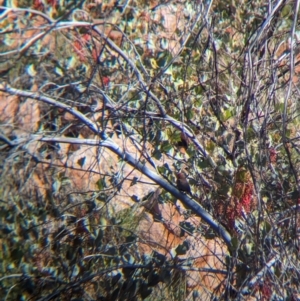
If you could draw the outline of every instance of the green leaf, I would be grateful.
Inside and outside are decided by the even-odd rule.
[[[188,120],[192,120],[194,117],[194,112],[193,108],[189,108],[187,111],[187,112],[186,116]]]
[[[52,184],[53,194],[57,194],[59,192],[61,185],[61,181],[58,179]]]
[[[21,247],[19,248],[13,249],[10,255],[11,255],[11,259],[14,261],[20,261],[22,258],[24,254],[24,253]]]
[[[232,109],[226,109],[228,110],[224,110],[221,115],[221,119],[224,123],[226,121],[233,116],[233,112]]]
[[[98,186],[99,191],[103,190],[107,187],[106,186],[105,178],[101,178],[96,182],[97,188]]]
[[[163,67],[167,65],[167,64],[172,58],[172,57],[171,53],[167,50],[163,52],[161,52],[158,56],[157,63],[159,67]]]
[[[169,141],[163,141],[160,146],[161,151],[164,153],[168,153],[173,147],[170,143]]]
[[[234,236],[233,238],[232,236],[231,243],[233,251],[237,250],[239,246],[240,242],[238,238]]]
[[[202,159],[204,160],[199,160],[197,165],[202,169],[204,169],[210,167],[210,164],[208,160],[206,159]]]
[[[83,158],[81,158],[76,162],[81,166],[79,167],[83,167],[84,163],[85,163],[86,157],[81,157]]]
[[[124,239],[126,239],[126,243],[131,243],[135,242],[137,238],[135,234],[134,236],[133,234],[128,236]]]
[[[143,301],[145,299],[152,293],[152,289],[147,287],[149,286],[145,283],[142,283],[140,287],[139,292]]]
[[[188,250],[189,250],[189,246],[188,242],[184,241],[183,243],[178,246],[175,250],[176,254],[179,255],[185,255]]]
[[[253,245],[252,243],[246,243],[245,246],[245,250],[248,256],[249,255],[252,253]]]
[[[157,148],[155,148],[155,149],[152,153],[152,157],[157,160],[161,160],[162,156],[162,152]]]
[[[162,174],[167,176],[173,173],[173,172],[169,166],[169,165],[170,164],[166,163],[162,166],[158,166],[158,171]]]
[[[138,177],[134,177],[131,182],[130,185],[131,186],[132,186],[136,185],[138,181]]]
[[[281,12],[281,18],[284,19],[288,17],[291,13],[293,10],[291,6],[292,5],[285,5]]]
[[[183,231],[184,232],[188,232],[186,233],[192,234],[194,232],[195,228],[190,222],[189,222],[183,221],[185,222],[180,222],[179,224]]]

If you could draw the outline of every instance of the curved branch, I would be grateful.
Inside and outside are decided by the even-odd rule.
[[[182,132],[192,141],[196,148],[200,151],[204,158],[208,160],[211,166],[214,168],[217,166],[213,159],[211,158],[202,145],[195,136],[184,123],[180,122],[168,115],[166,115],[163,117],[158,113],[156,113],[148,111],[144,111],[144,113],[148,116],[146,117],[157,118],[162,118],[167,122],[171,124],[180,131]],[[104,98],[106,102],[106,107],[112,110],[118,114],[120,107],[117,106],[115,102],[108,97],[102,90],[98,89],[97,91],[101,93],[101,94]],[[138,113],[138,110],[133,108],[126,107],[125,109],[126,111],[134,114]]]
[[[77,110],[70,106],[62,103],[51,98],[44,96],[39,93],[31,92],[17,89],[13,88],[6,84],[1,83],[3,84],[0,84],[0,91],[9,93],[9,94],[13,95],[17,95],[23,97],[27,97],[38,100],[56,107],[63,109],[71,114],[80,120],[92,130],[95,134],[99,134],[99,126],[95,123],[93,122],[83,114]]]
[[[268,261],[262,269],[248,282],[247,281],[247,285],[241,289],[241,293],[244,295],[248,295],[255,284],[262,279],[267,272],[270,271],[271,267],[280,259],[280,255],[278,254],[276,254],[272,259]]]
[[[109,138],[107,136],[104,132],[99,132],[98,126],[83,114],[78,111],[74,108],[70,106],[54,100],[48,97],[40,95],[37,93],[24,91],[12,88],[8,85],[0,85],[0,91],[7,92],[7,93],[35,99],[63,109],[65,110],[77,118],[91,129],[96,135],[100,136],[101,140],[100,142],[96,140],[86,139],[62,138],[48,138],[40,136],[34,136],[34,139],[47,142],[54,142],[71,143],[93,145],[97,145],[106,147],[116,154],[122,159],[139,170],[142,173],[169,192],[175,197],[179,199],[196,214],[199,216],[213,228],[215,232],[221,236],[229,247],[231,244],[231,237],[224,227],[214,220],[212,216],[203,209],[202,206],[178,190],[172,185],[152,171],[146,166],[127,152],[123,150]],[[176,127],[181,128],[181,123],[169,117],[168,120],[170,120]],[[191,133],[187,131],[186,134],[193,137]]]
[[[110,39],[104,34],[94,25],[93,30],[107,42],[110,48],[117,52],[129,65],[132,69],[137,77],[137,78],[143,89],[143,91],[153,99],[158,107],[161,115],[163,117],[167,114],[164,108],[158,98],[153,94],[144,81],[143,77],[141,73],[136,66],[132,60],[130,60],[126,54]]]
[[[33,135],[30,137],[34,140],[46,142],[66,143],[106,147],[116,154],[122,159],[137,169],[143,174],[145,175],[174,196],[179,199],[190,209],[198,216],[202,218],[206,222],[210,225],[217,234],[220,235],[229,248],[231,245],[231,237],[224,227],[216,221],[214,219],[209,213],[205,211],[201,205],[186,195],[182,193],[174,186],[169,183],[164,179],[149,169],[149,167],[142,163],[127,152],[120,148],[113,140],[109,138],[104,134],[102,134],[102,140],[100,141],[93,139],[81,139],[77,138],[57,137],[44,137],[41,135]]]

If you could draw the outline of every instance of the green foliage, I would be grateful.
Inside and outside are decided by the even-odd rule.
[[[297,246],[299,190],[299,141],[298,58],[294,49],[294,77],[290,79],[290,34],[296,14],[293,3],[284,2],[273,10],[277,3],[264,4],[260,1],[219,1],[210,3],[191,1],[153,4],[153,2],[135,1],[19,1],[16,8],[1,19],[0,70],[4,82],[17,89],[36,92],[72,108],[99,126],[99,132],[107,132],[113,139],[116,132],[124,150],[128,149],[145,164],[150,163],[159,173],[172,182],[178,169],[187,173],[195,200],[229,231],[232,237],[230,260],[228,258],[228,292],[234,289],[239,298],[243,287],[278,253],[281,257],[274,266],[274,272],[265,272],[259,281],[269,283],[275,298],[287,299],[288,295],[297,290],[299,264]],[[45,102],[39,104],[40,120],[34,129],[25,126],[21,108],[30,96],[19,98],[14,113],[18,117],[13,119],[9,107],[15,105],[12,98],[7,107],[1,105],[0,200],[1,243],[0,262],[1,293],[6,300],[37,299],[56,294],[57,300],[72,298],[108,300],[183,300],[186,296],[185,273],[176,273],[173,262],[154,253],[147,259],[139,254],[137,228],[144,215],[135,206],[115,213],[108,205],[115,197],[129,196],[124,189],[123,166],[116,172],[113,167],[115,158],[109,158],[101,147],[91,163],[86,150],[73,162],[73,155],[81,146],[72,145],[65,153],[59,143],[45,142],[35,145],[29,143],[32,134],[48,137],[90,138],[94,136],[88,124],[66,116],[66,110]],[[95,191],[72,186],[72,170],[80,170],[83,183],[89,170],[98,175]],[[197,228],[184,220],[180,224],[182,237],[195,234]],[[173,248],[176,259],[187,254],[189,246],[184,243]],[[262,285],[253,286],[250,295],[260,294],[263,299],[268,299]],[[140,177],[132,176],[129,188],[138,186]],[[181,134],[189,131],[189,139],[183,147]],[[170,29],[166,27],[175,15],[177,20]],[[7,143],[6,138],[22,142],[17,145]],[[226,290],[223,300],[232,298]],[[208,233],[201,224],[201,233]],[[172,14],[160,9],[172,9]],[[300,31],[296,22],[296,35]],[[288,55],[282,60],[278,59],[284,54]]]

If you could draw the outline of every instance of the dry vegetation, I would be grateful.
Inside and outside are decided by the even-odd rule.
[[[0,12],[0,292],[1,300],[288,300],[299,300],[299,206],[300,202],[299,63],[298,1],[138,1],[85,1],[6,1]],[[176,175],[179,171],[187,176],[191,189],[191,196],[176,190]]]

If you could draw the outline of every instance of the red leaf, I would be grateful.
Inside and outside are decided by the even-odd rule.
[[[106,86],[108,86],[110,82],[110,81],[109,77],[105,76],[103,76],[102,81],[103,81],[103,85]]]

